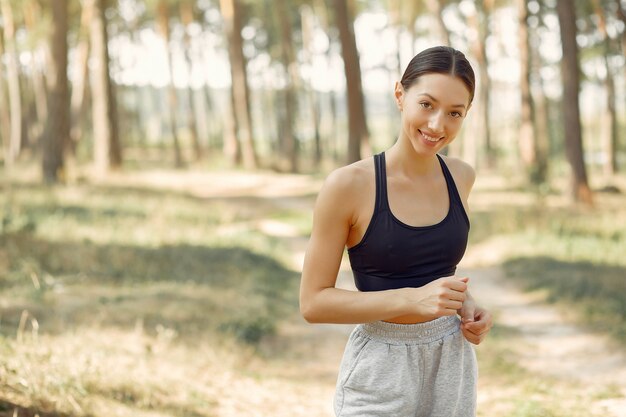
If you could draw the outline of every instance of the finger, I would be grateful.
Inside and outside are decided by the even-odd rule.
[[[471,343],[477,345],[482,341],[481,337],[478,336],[472,333],[466,331],[462,331],[462,333],[466,339],[467,340]]]
[[[463,329],[464,329],[476,335],[483,335],[489,332],[491,328],[491,326],[481,324],[477,322],[469,322],[463,324]]]
[[[469,278],[459,279],[454,279],[454,278],[446,281],[447,286],[451,289],[457,291],[465,292],[467,290]]]

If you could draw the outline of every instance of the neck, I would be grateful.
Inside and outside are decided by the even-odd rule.
[[[390,165],[394,167],[397,171],[409,177],[425,177],[435,175],[440,171],[439,162],[435,154],[429,155],[423,155],[417,154],[410,144],[406,144],[399,139],[394,145],[385,152]]]

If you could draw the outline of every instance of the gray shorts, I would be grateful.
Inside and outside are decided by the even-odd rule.
[[[346,417],[474,417],[476,413],[477,362],[473,346],[465,339],[460,330],[460,319],[455,316],[446,316],[424,323],[406,325],[381,322],[357,325],[349,338],[340,368],[334,402],[334,409],[337,416]]]

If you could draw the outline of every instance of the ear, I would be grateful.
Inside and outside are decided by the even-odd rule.
[[[402,111],[403,109],[403,105],[404,97],[406,93],[401,83],[396,81],[395,86],[394,93],[396,104],[399,110]]]

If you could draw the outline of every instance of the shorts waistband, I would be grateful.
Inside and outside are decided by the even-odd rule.
[[[356,330],[374,339],[393,344],[426,344],[439,340],[460,330],[460,319],[456,316],[445,316],[424,323],[408,324],[399,324],[380,321],[358,325]]]

